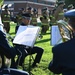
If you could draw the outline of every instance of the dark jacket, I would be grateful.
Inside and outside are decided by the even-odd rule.
[[[7,40],[5,33],[3,33],[0,29],[0,54],[4,54],[7,58],[13,58],[16,54],[16,50],[12,47],[10,46]]]
[[[52,48],[53,55],[53,59],[50,63],[48,67],[48,69],[56,74],[58,74],[62,73],[62,75],[75,75],[75,38],[72,39],[66,42],[60,44]]]

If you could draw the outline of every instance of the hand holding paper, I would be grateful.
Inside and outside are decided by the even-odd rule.
[[[13,41],[14,44],[18,44],[27,46],[32,47],[33,47],[35,42],[40,30],[40,27],[34,26],[20,26],[17,32],[16,36]]]

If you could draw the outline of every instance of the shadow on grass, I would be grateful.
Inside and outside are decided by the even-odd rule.
[[[15,32],[11,32],[13,33],[10,33],[10,35],[15,35]]]
[[[43,40],[37,41],[36,44],[39,43],[47,42],[51,40],[49,39],[45,39]]]
[[[42,35],[49,35],[51,33],[49,32],[46,33]]]

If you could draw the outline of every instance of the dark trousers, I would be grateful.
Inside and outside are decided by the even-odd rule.
[[[2,24],[4,24],[4,28],[8,34],[10,30],[10,22],[5,22]]]
[[[29,73],[25,71],[20,70],[11,68],[4,68],[0,71],[0,75],[29,75]]]
[[[16,61],[16,66],[20,65],[21,66],[22,66],[25,56],[27,56],[27,53],[25,47],[20,45],[15,45],[15,48],[17,51],[16,55],[17,53],[18,57]]]
[[[12,48],[9,50],[6,49],[2,47],[0,47],[0,55],[2,59],[2,68],[5,68],[6,67],[5,62],[5,56],[9,59],[10,59],[14,62],[11,63],[13,67],[15,67],[15,63],[16,64],[14,60],[13,59],[15,58],[16,52],[14,48]]]
[[[40,61],[44,50],[42,48],[35,46],[33,48],[29,49],[27,49],[28,55],[35,54],[36,54],[33,64],[33,66],[35,66],[37,62],[38,64]]]
[[[41,33],[43,34],[47,33],[46,32],[49,28],[49,26],[47,25],[43,25],[42,28]]]
[[[34,60],[33,65],[37,65],[35,64],[40,62],[40,61],[44,50],[42,48],[38,47],[28,48],[23,47],[25,46],[21,46],[17,45],[16,47],[20,50],[22,54],[20,58],[19,64],[21,67],[24,62],[25,57],[32,54],[36,54],[36,56]]]

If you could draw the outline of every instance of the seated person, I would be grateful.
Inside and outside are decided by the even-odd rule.
[[[12,59],[13,57],[13,60],[16,54],[16,49],[10,46],[7,40],[6,35],[7,34],[3,33],[0,29],[0,54],[3,58],[5,54],[5,56],[9,59]],[[14,67],[15,63],[16,62],[12,62],[12,67]],[[2,63],[2,67],[5,67],[4,62]],[[14,64],[13,65],[13,63],[14,63]]]
[[[73,35],[72,36],[74,37],[69,40],[63,43],[57,45],[52,48],[53,55],[53,59],[52,60],[49,64],[48,69],[54,73],[56,74],[69,75],[75,75],[75,59],[74,61],[75,57],[75,9],[71,9],[73,10],[70,10],[66,12],[65,12],[64,16],[68,18],[69,21],[68,22],[71,27],[72,27],[73,31],[72,30]],[[69,33],[68,35],[70,35]]]
[[[29,73],[28,72],[15,69],[12,68],[16,68],[16,63],[14,59],[15,59],[16,51],[18,54],[18,52],[15,48],[10,46],[7,40],[5,33],[2,33],[4,32],[0,30],[0,55],[2,58],[2,65],[0,69],[0,75],[5,75],[3,74],[7,75],[5,74],[9,75],[11,74],[12,75],[17,75],[15,74],[20,75],[29,75]],[[4,56],[8,57],[7,58],[12,60],[11,64],[11,68],[8,69],[6,65],[5,66],[5,62],[4,58],[5,60]],[[10,71],[9,72],[9,70],[10,70]]]
[[[27,48],[21,45],[15,45],[17,49],[18,48],[22,53],[22,56],[20,61],[19,64],[21,67],[23,65],[24,61],[24,60],[27,55],[36,54],[36,56],[32,65],[32,67],[35,67],[37,63],[41,62],[40,61],[44,50],[42,48],[35,46],[32,48]],[[31,19],[31,15],[29,13],[25,13],[23,14],[22,15],[22,21],[21,26],[26,26],[30,24]],[[18,31],[18,26],[17,29]],[[20,26],[20,25],[19,24],[19,26]]]
[[[0,71],[0,75],[29,75],[29,73],[28,72],[17,69],[9,68],[10,69],[4,68]]]
[[[2,61],[2,65],[0,67],[0,75],[29,75],[29,73],[27,72],[15,69],[12,68],[16,68],[16,63],[14,59],[15,59],[15,57],[16,53],[20,53],[15,49],[15,47],[10,46],[6,37],[6,35],[4,31],[3,30],[3,25],[4,24],[0,23],[0,55],[2,59],[1,63]],[[9,67],[5,65],[5,60],[4,60],[6,55],[7,58],[12,60],[11,63],[11,68],[6,68]]]

